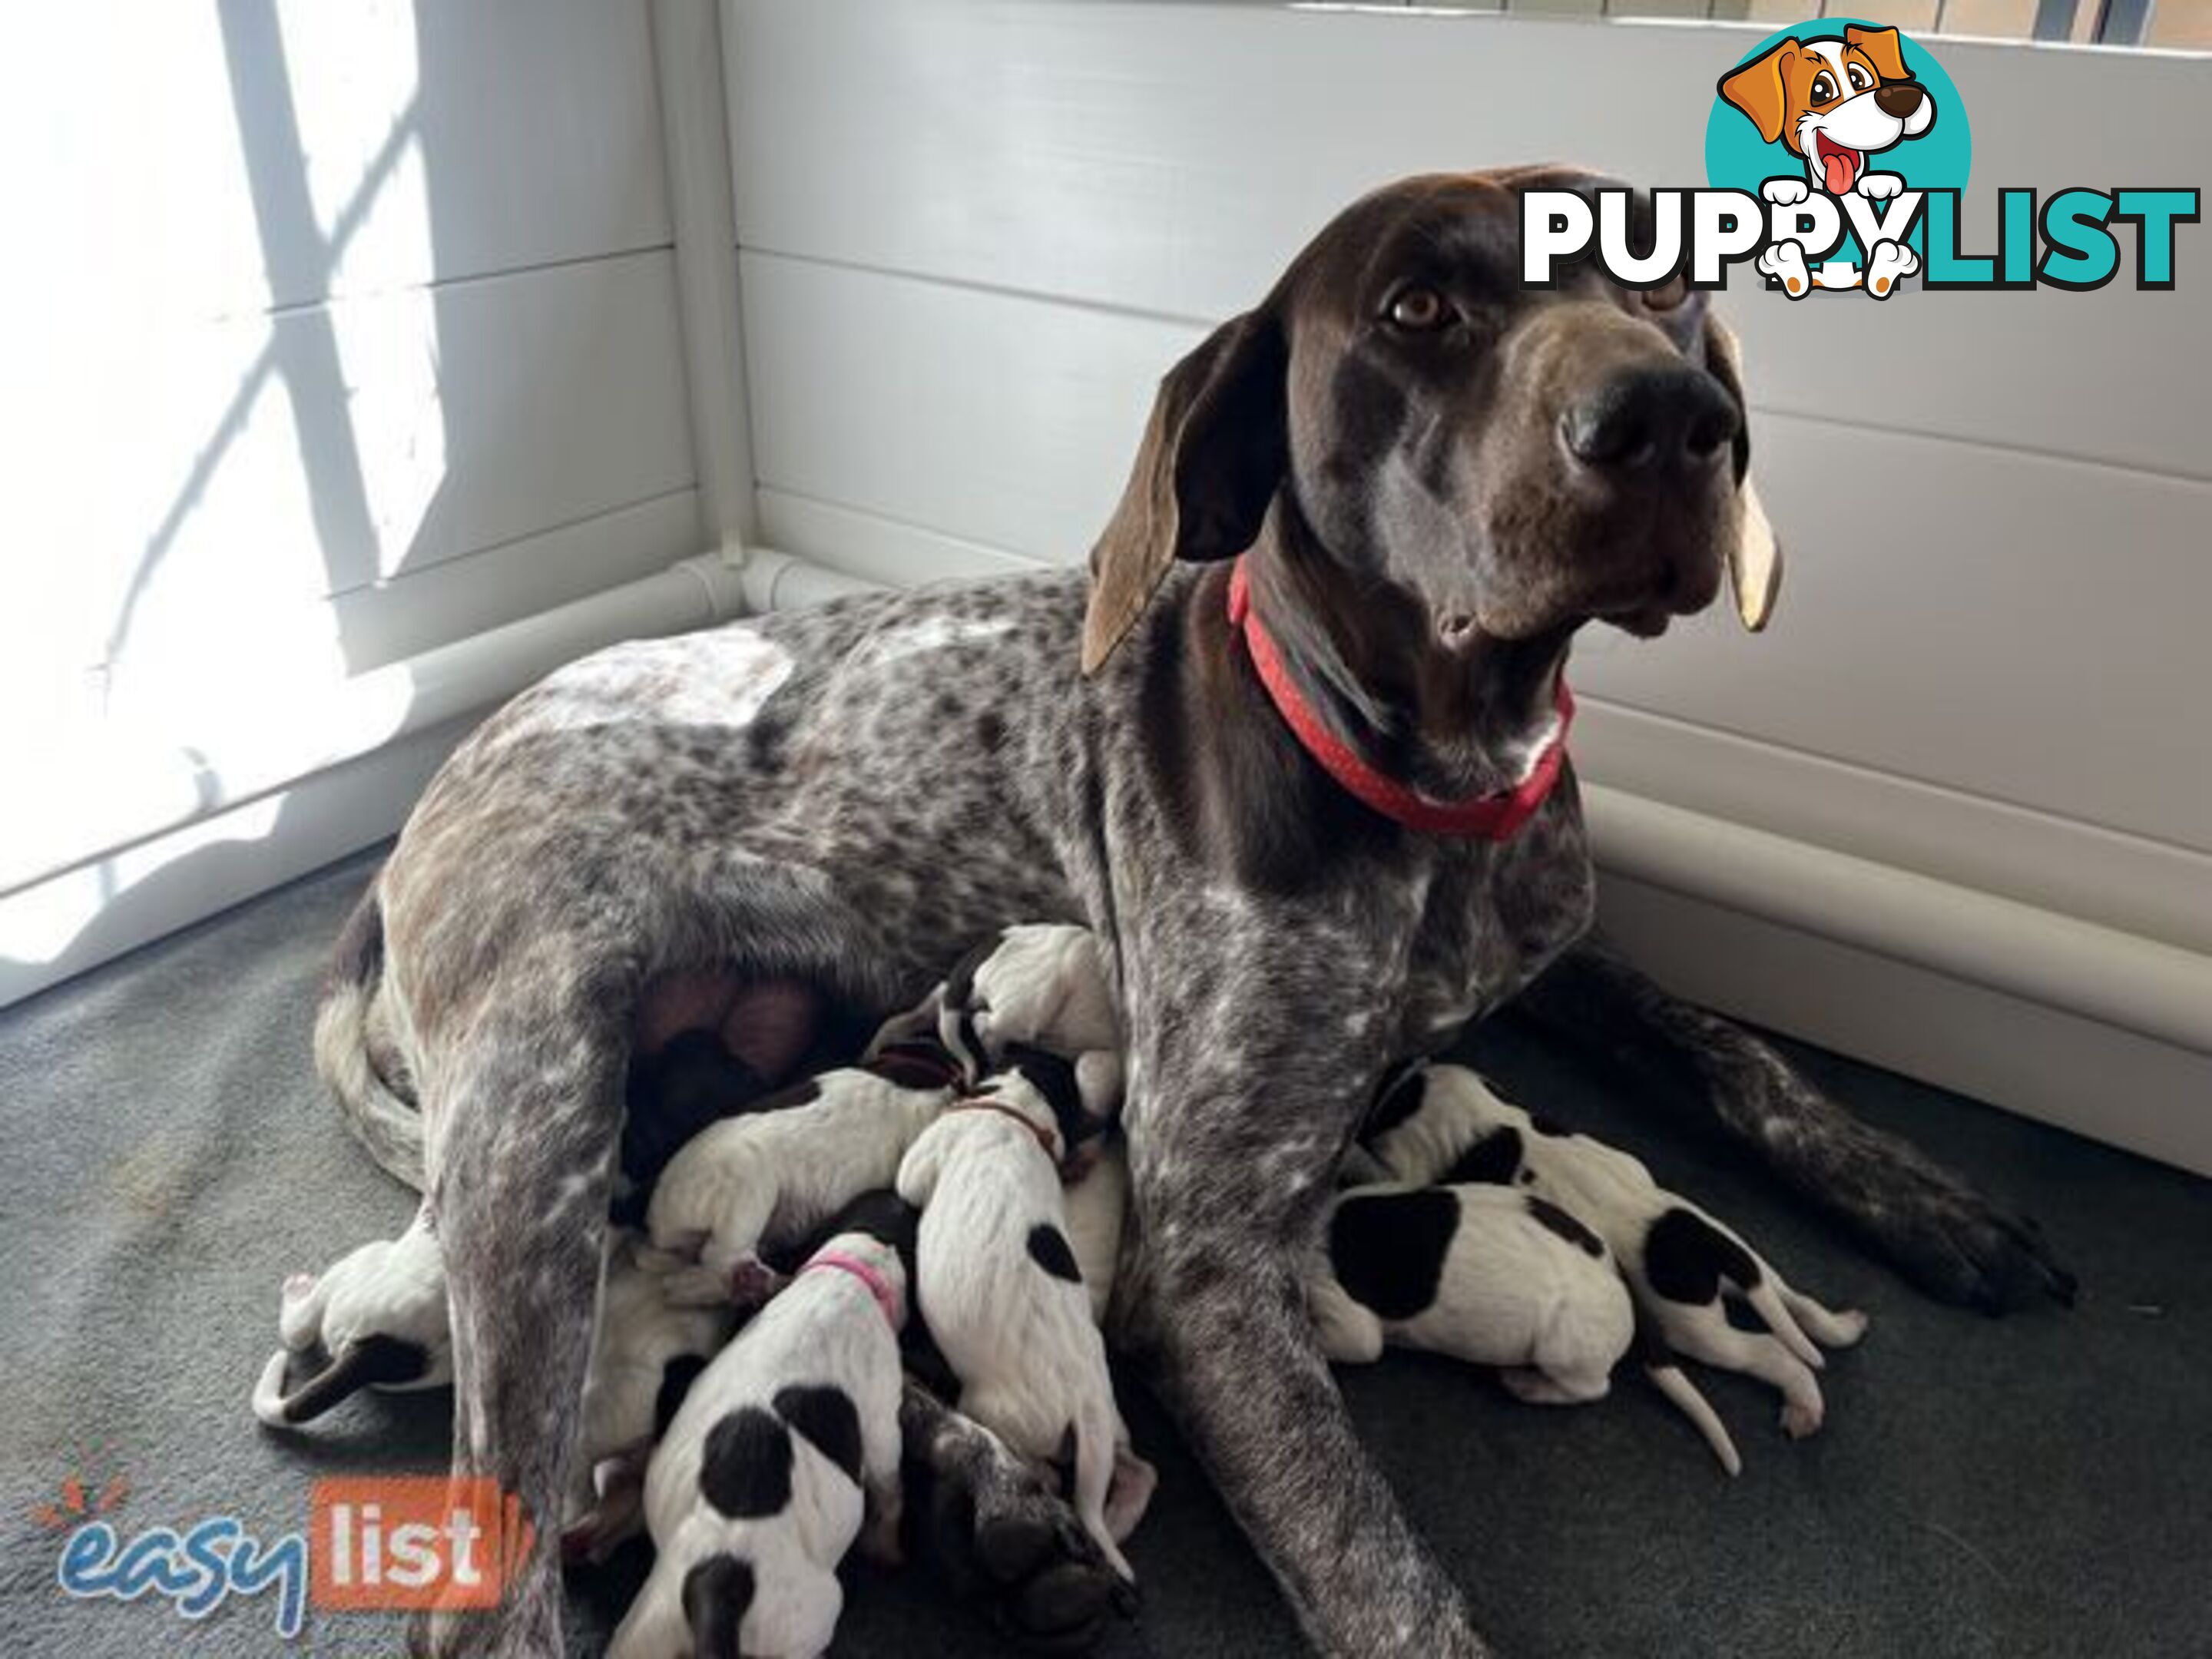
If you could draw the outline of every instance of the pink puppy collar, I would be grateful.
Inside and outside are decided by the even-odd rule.
[[[867,1288],[895,1333],[901,1328],[898,1295],[883,1275],[873,1266],[842,1252],[824,1250],[815,1255],[802,1267],[801,1273],[820,1269],[830,1269],[842,1272],[860,1280]]]

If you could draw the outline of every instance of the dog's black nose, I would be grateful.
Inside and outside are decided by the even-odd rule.
[[[1560,418],[1561,438],[1570,453],[1585,466],[1611,471],[1651,468],[1674,468],[1706,462],[1735,437],[1741,418],[1734,401],[1714,377],[1685,362],[1638,369],[1617,376],[1573,402]]]
[[[1918,107],[1925,95],[1924,89],[1917,82],[1906,81],[1883,84],[1875,94],[1877,107],[1886,114],[1899,119],[1909,118]]]

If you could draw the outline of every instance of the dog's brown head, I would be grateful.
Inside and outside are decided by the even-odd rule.
[[[1083,650],[1086,672],[1103,662],[1176,560],[1225,559],[1250,545],[1269,516],[1342,574],[1400,651],[1450,663],[1490,641],[1563,641],[1583,621],[1601,617],[1645,635],[1710,603],[1729,562],[1745,623],[1763,624],[1778,574],[1771,536],[1747,481],[1748,444],[1734,343],[1698,294],[1676,282],[1646,294],[1619,287],[1590,264],[1568,269],[1551,290],[1525,289],[1519,282],[1519,192],[1528,188],[1595,188],[1602,180],[1556,168],[1411,179],[1363,198],[1322,230],[1258,307],[1224,324],[1165,376],[1124,496],[1092,553],[1093,589]]]

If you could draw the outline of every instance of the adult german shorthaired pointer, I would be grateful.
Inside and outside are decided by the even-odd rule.
[[[362,1137],[396,1169],[421,1164],[452,1278],[459,1468],[497,1478],[544,1517],[558,1514],[574,1431],[631,1048],[679,1024],[714,1030],[766,1083],[788,1072],[817,1031],[912,1003],[974,942],[1017,921],[1085,921],[1111,947],[1127,1018],[1130,1224],[1111,1321],[1115,1346],[1145,1366],[1319,1648],[1346,1655],[1481,1653],[1462,1599],[1360,1449],[1304,1311],[1296,1267],[1330,1199],[1334,1170],[1388,1063],[1438,1048],[1516,994],[1593,1042],[1674,1056],[1721,1124],[1936,1295],[1993,1310],[2069,1285],[2037,1235],[1899,1141],[1852,1120],[1752,1036],[1674,1000],[1589,941],[1593,881],[1571,773],[1560,765],[1569,644],[1594,619],[1648,636],[1713,600],[1729,561],[1747,622],[1765,617],[1772,547],[1744,479],[1749,451],[1732,344],[1697,291],[1629,291],[1586,269],[1540,292],[1517,284],[1516,191],[1582,176],[1531,170],[1410,179],[1358,201],[1322,232],[1258,307],[1222,325],[1165,377],[1122,501],[1080,572],[858,599],[603,653],[556,674],[481,726],[431,784],[345,939],[318,1027],[319,1060]],[[910,1389],[907,1434],[1004,1612],[1064,1634],[1101,1572],[1054,1497],[987,1438]],[[498,1613],[434,1619],[417,1637],[437,1652],[554,1653],[560,1642],[553,1526],[540,1526],[538,1558]]]

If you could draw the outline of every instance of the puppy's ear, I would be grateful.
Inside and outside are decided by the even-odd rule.
[[[1737,487],[1737,522],[1727,552],[1738,615],[1748,631],[1762,630],[1774,608],[1781,578],[1781,550],[1749,473],[1748,408],[1743,390],[1740,349],[1734,333],[1709,311],[1705,324],[1704,343],[1707,369],[1723,385],[1738,408],[1739,422],[1732,457]]]
[[[1848,46],[1862,50],[1874,64],[1882,82],[1910,79],[1910,76],[1902,59],[1899,33],[1895,27],[1868,29],[1854,26],[1846,27],[1844,38]]]
[[[1083,641],[1083,671],[1095,673],[1132,627],[1176,559],[1204,561],[1231,557],[1253,542],[1287,467],[1285,386],[1287,345],[1272,304],[1227,321],[1170,370],[1162,382],[1125,491],[1091,556],[1091,588]]]
[[[1785,71],[1798,58],[1800,43],[1793,37],[1778,43],[1766,53],[1723,76],[1717,84],[1718,95],[1747,115],[1756,125],[1764,142],[1771,143],[1783,137],[1786,127],[1787,98]]]

